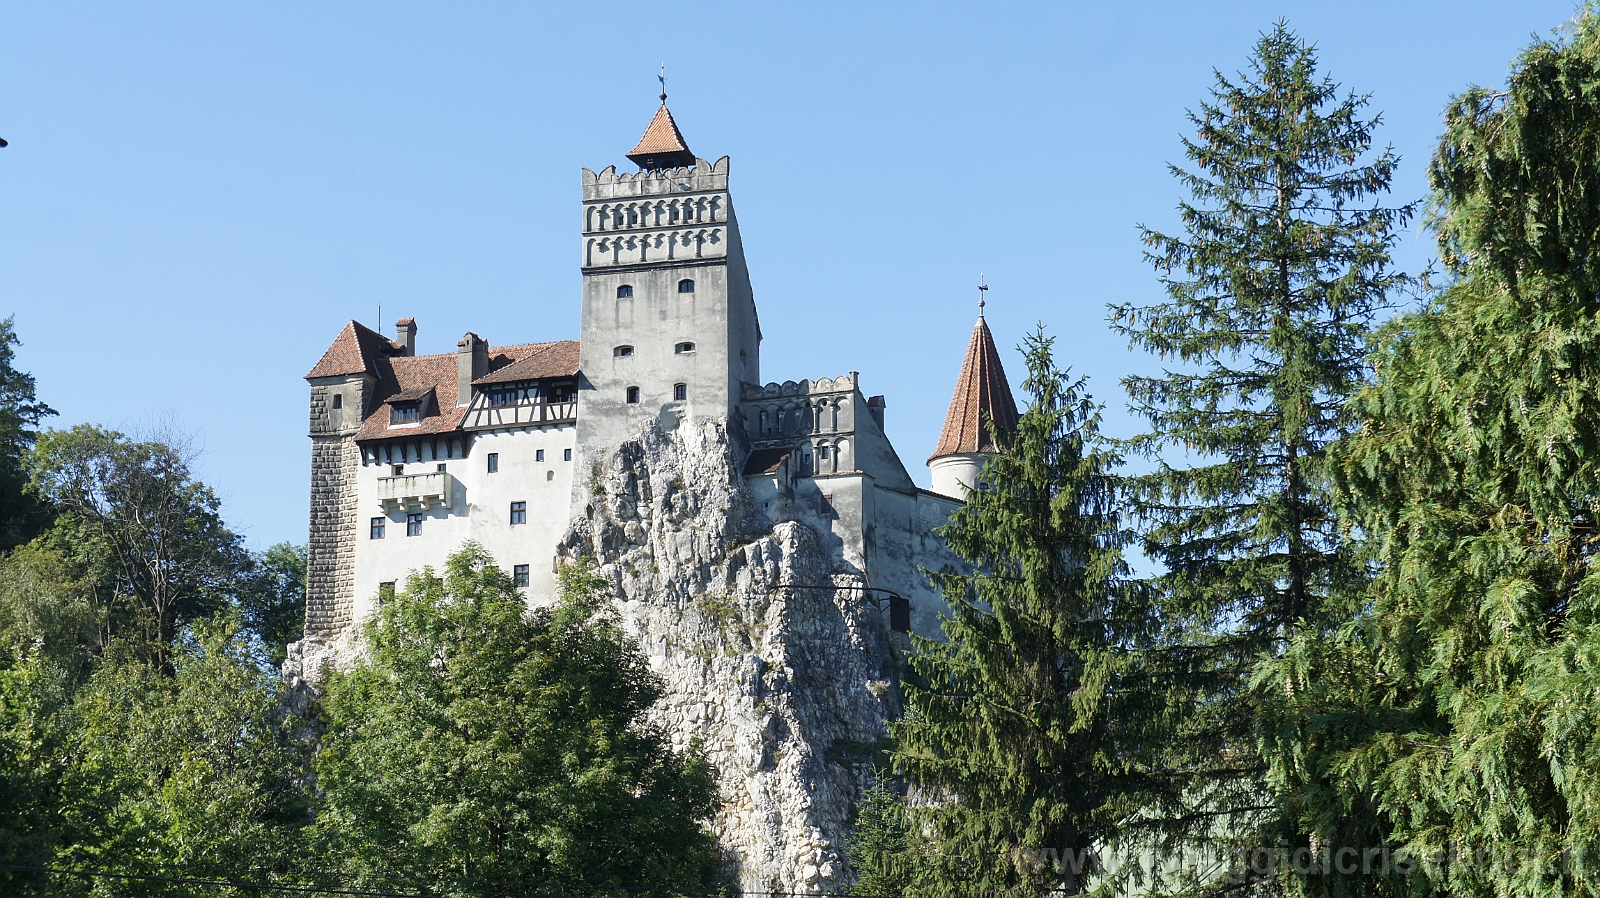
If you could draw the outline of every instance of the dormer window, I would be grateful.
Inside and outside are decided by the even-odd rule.
[[[616,294],[617,298],[629,298],[634,296],[634,288],[630,285],[622,285],[617,288]]]
[[[419,403],[411,402],[391,406],[391,425],[396,425],[417,423],[419,419]]]
[[[691,279],[683,279],[678,282],[678,292],[681,294],[695,293],[695,282]]]
[[[680,354],[692,353],[695,352],[695,344],[692,342],[681,342],[676,344],[675,349],[675,353]]]
[[[634,347],[630,345],[621,345],[614,348],[613,353],[614,357],[619,358],[632,357],[634,353]]]

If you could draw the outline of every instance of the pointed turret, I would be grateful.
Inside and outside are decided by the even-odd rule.
[[[937,447],[928,461],[932,474],[932,491],[962,499],[973,488],[985,457],[1001,451],[989,430],[988,421],[992,420],[1002,437],[1016,431],[1018,413],[994,340],[980,309],[980,316],[974,328]]]
[[[662,102],[636,147],[625,156],[638,164],[642,170],[656,170],[692,166],[695,162],[695,156],[689,149],[668,108],[663,93]]]

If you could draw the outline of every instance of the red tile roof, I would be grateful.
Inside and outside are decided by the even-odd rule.
[[[361,440],[450,432],[458,429],[467,409],[456,407],[458,387],[458,352],[406,357],[392,341],[353,320],[342,331],[306,378],[368,374],[377,379],[370,410],[355,438]],[[573,376],[578,372],[579,341],[571,340],[488,348],[489,373],[475,381],[480,384]],[[389,403],[421,399],[432,391],[436,400],[426,404],[420,422],[391,429]]]
[[[670,112],[663,101],[637,145],[625,156],[645,168],[667,168],[694,165],[695,156],[689,149]]]
[[[984,319],[980,317],[973,332],[936,450],[928,461],[951,455],[978,453],[998,453],[1002,449],[991,439],[985,420],[991,417],[1002,434],[1014,433],[1017,426],[1018,413],[992,336]]]
[[[575,376],[578,371],[579,341],[559,341],[545,344],[535,344],[527,355],[497,368],[491,359],[491,372],[474,381],[475,386],[529,380]]]
[[[307,379],[334,376],[344,376],[360,374],[375,374],[378,361],[388,357],[397,351],[393,343],[382,335],[353,320],[348,323],[311,371],[306,375]]]

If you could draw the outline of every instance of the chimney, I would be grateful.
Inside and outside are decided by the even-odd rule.
[[[398,320],[396,326],[397,337],[394,342],[401,355],[408,357],[415,355],[415,341],[417,330],[417,326],[413,318],[406,317]]]
[[[488,373],[488,343],[471,332],[467,332],[458,343],[458,380],[457,407],[469,405],[472,397],[472,382]]]
[[[869,398],[867,402],[868,410],[871,416],[878,426],[880,430],[884,430],[884,414],[886,406],[886,401],[884,395],[877,395]]]

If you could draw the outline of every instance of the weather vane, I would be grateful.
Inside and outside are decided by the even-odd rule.
[[[980,284],[978,285],[979,295],[978,307],[980,319],[984,317],[984,308],[986,304],[986,293],[989,288],[984,282],[984,275],[980,272]]]
[[[666,85],[665,66],[663,62],[661,66],[661,72],[658,78],[661,88],[660,99],[664,105],[667,98]]]

